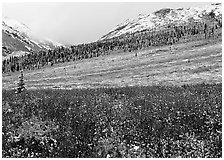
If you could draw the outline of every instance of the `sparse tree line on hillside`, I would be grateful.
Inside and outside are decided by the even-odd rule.
[[[210,20],[203,22],[193,22],[189,24],[184,24],[179,26],[175,26],[170,25],[165,28],[167,29],[159,30],[159,28],[151,30],[145,30],[140,32],[136,32],[131,34],[126,34],[113,38],[95,42],[86,44],[82,44],[69,47],[58,47],[52,50],[35,52],[19,57],[11,57],[2,61],[2,73],[13,72],[23,70],[29,70],[38,69],[48,65],[67,62],[96,57],[107,54],[109,54],[113,51],[120,51],[129,52],[147,48],[151,46],[156,46],[171,45],[183,41],[192,40],[192,36],[197,36],[202,39],[207,39],[211,37],[220,37],[222,33],[222,23],[221,19],[210,18]],[[209,16],[212,17],[212,15]]]

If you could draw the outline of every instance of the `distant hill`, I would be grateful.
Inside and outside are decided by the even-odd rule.
[[[3,17],[2,24],[2,51],[3,57],[7,56],[12,55],[16,56],[24,54],[33,50],[38,51],[36,50],[47,49],[52,49],[56,47],[56,46],[60,46],[63,45],[58,43],[50,40],[46,38],[40,37],[36,35],[32,32],[30,28],[24,24],[17,21],[9,18],[7,17]]]
[[[162,29],[169,25],[179,25],[191,22],[197,22],[204,21],[209,17],[217,18],[218,19],[222,19],[222,8],[221,3],[217,3],[213,4],[200,7],[188,8],[180,8],[176,9],[168,8],[161,9],[152,13],[144,15],[140,14],[137,18],[133,19],[129,19],[122,23],[118,25],[107,34],[100,38],[100,40],[110,39],[111,38],[121,36],[119,35],[134,33],[140,31],[148,30],[157,29],[157,30]]]

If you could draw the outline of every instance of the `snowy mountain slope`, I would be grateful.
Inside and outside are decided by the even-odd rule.
[[[108,39],[122,35],[122,34],[133,33],[140,31],[153,29],[165,26],[172,23],[176,24],[176,25],[184,23],[187,23],[193,20],[194,21],[201,21],[207,15],[212,12],[216,15],[215,16],[220,18],[222,16],[222,12],[221,3],[215,3],[217,4],[213,4],[205,6],[200,7],[188,8],[181,8],[175,9],[167,8],[161,9],[150,14],[144,15],[140,14],[136,19],[129,19],[125,21],[125,22],[118,25],[107,34],[103,36],[100,40]]]
[[[31,31],[31,29],[24,24],[17,21],[4,16],[3,15],[2,22],[2,48],[3,56],[8,56],[6,55],[13,53],[11,52],[16,52],[20,51],[23,52],[27,52],[33,50],[47,49],[51,49],[57,46],[58,46],[62,45],[49,39],[37,36],[36,34]]]

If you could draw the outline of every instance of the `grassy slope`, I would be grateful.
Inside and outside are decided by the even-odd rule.
[[[203,82],[210,83],[220,83],[222,80],[221,76],[222,60],[222,52],[221,39],[212,39],[208,40],[203,40],[178,44],[175,46],[176,50],[172,54],[169,50],[169,46],[157,47],[152,47],[138,52],[138,56],[136,58],[134,52],[120,53],[115,53],[110,55],[61,64],[57,64],[51,67],[49,66],[38,70],[26,71],[24,73],[24,77],[27,88],[43,88],[47,87],[60,88],[76,88],[99,87],[114,87],[140,85],[177,85],[193,83],[199,83]],[[5,89],[15,88],[18,81],[19,73],[8,73],[3,75],[2,81],[4,90]]]

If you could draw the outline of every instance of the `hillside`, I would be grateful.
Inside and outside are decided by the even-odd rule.
[[[140,14],[137,18],[133,19],[129,19],[122,23],[118,25],[107,34],[103,36],[100,40],[104,40],[120,36],[125,34],[129,34],[142,31],[151,30],[162,30],[172,25],[177,25],[175,26],[182,25],[187,23],[196,22],[201,22],[205,21],[209,18],[220,19],[221,21],[222,13],[222,8],[221,3],[218,3],[214,4],[200,7],[190,8],[180,8],[176,9],[168,8],[161,9],[152,13],[144,15]]]
[[[7,56],[8,55],[19,55],[24,54],[33,50],[33,51],[37,51],[42,49],[46,50],[47,49],[52,49],[61,44],[52,41],[42,37],[37,36],[36,34],[32,32],[30,28],[24,24],[12,19],[3,16],[2,27],[2,51],[3,57]]]
[[[168,46],[160,47],[152,47],[145,50],[138,51],[138,56],[136,57],[134,52],[119,52],[109,55],[80,60],[79,61],[56,64],[53,66],[47,66],[41,69],[24,71],[24,79],[27,88],[65,88],[69,89],[74,88],[117,87],[127,86],[163,85],[177,85],[201,83],[222,83],[222,51],[221,38],[218,39],[202,40],[184,43],[182,43],[175,45],[175,50],[171,53]],[[19,72],[14,73],[9,73],[3,74],[2,83],[3,88],[10,89],[17,87]]]

